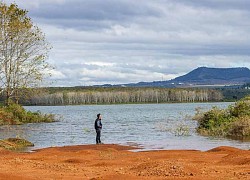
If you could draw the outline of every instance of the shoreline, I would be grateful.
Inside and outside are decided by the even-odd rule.
[[[0,149],[0,179],[78,179],[167,179],[221,179],[246,179],[250,178],[250,151],[235,148],[227,146],[223,146],[211,149],[207,151],[191,150],[164,150],[142,151],[132,151],[139,148],[131,146],[125,146],[113,144],[105,144],[101,145],[80,145],[56,147],[52,147],[36,150],[33,152],[16,152]]]
[[[39,106],[43,107],[62,106],[93,106],[91,105],[95,106],[112,105],[146,105],[163,104],[190,104],[188,103],[194,104],[205,103],[235,103],[236,101],[227,100],[223,101],[225,100],[221,101],[198,101],[190,102],[186,101],[180,102],[176,101],[166,102],[154,102],[138,103],[100,103],[84,104],[71,104],[55,105],[34,105],[22,104],[23,107],[34,107]]]

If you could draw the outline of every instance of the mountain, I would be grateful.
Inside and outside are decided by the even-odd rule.
[[[219,84],[223,85],[236,84],[243,84],[249,82],[250,82],[250,71],[249,69],[245,67],[237,68],[216,68],[200,67],[185,75],[181,76],[169,81],[169,82],[174,83],[179,83],[205,85],[212,85]]]
[[[205,85],[211,86],[215,86],[236,85],[234,84],[241,85],[250,82],[250,71],[249,69],[245,67],[233,68],[216,68],[200,67],[198,68],[193,70],[185,75],[176,78],[168,81],[143,82],[127,84],[119,85],[114,85],[116,86],[137,87],[178,87],[207,86]]]

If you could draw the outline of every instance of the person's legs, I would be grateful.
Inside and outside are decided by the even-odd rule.
[[[101,131],[100,130],[96,130],[96,144],[100,144],[101,142],[100,138],[101,136]]]
[[[100,138],[101,136],[101,130],[99,130],[99,135],[98,138],[100,144],[101,142]]]
[[[96,130],[96,144],[98,144],[99,143],[98,138],[98,130]]]

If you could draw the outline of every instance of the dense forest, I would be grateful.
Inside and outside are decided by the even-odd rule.
[[[45,92],[41,93],[31,96],[28,101],[25,102],[26,105],[69,105],[92,104],[115,104],[138,103],[157,103],[180,102],[200,102],[217,101],[221,101],[223,98],[221,91],[210,89],[181,89],[159,88],[63,88],[50,88]]]

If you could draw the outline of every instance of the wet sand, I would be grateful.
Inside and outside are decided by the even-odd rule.
[[[0,179],[5,179],[18,180],[23,179],[27,180],[32,179],[91,179],[109,179],[113,180],[120,179],[212,179],[250,179],[250,151],[237,149],[232,147],[218,147],[205,152],[194,150],[166,150],[142,152],[136,152],[128,151],[134,149],[133,147],[116,145],[81,145],[77,146],[73,146],[46,148],[30,153],[25,153],[11,152],[0,148]]]

